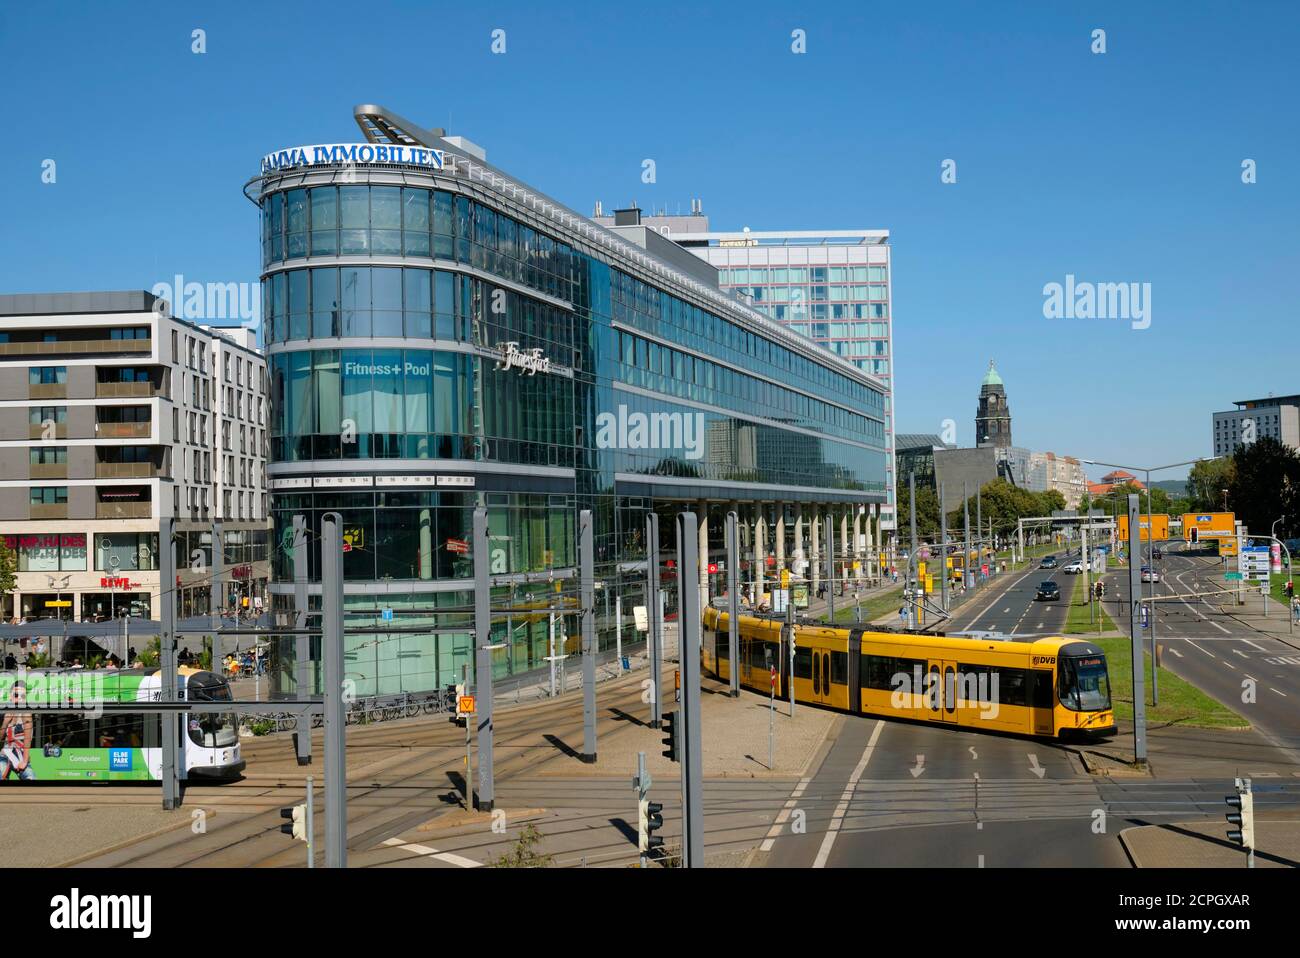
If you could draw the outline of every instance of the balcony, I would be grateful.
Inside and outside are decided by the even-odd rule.
[[[97,422],[97,439],[133,439],[150,438],[152,430],[152,422]]]
[[[153,463],[127,462],[120,463],[106,462],[97,462],[95,477],[99,479],[152,478],[160,476],[160,470]]]
[[[96,503],[96,519],[127,519],[150,518],[152,514],[152,502],[105,502],[101,501]],[[36,507],[32,507],[34,512]]]
[[[101,340],[72,340],[52,342],[16,342],[0,343],[0,357],[57,357],[74,355],[147,354],[152,352],[152,339]]]
[[[58,479],[66,479],[68,475],[68,468],[66,463],[47,463],[45,464],[30,464],[29,478],[33,480]]]
[[[30,520],[61,519],[68,519],[68,507],[66,503],[56,504],[30,504]]]
[[[37,424],[29,424],[29,439],[45,439],[45,426]],[[49,438],[61,439],[67,437],[67,423],[55,423],[53,435]]]
[[[161,395],[161,390],[151,382],[96,382],[96,398],[151,398]]]
[[[55,383],[51,384],[29,384],[29,399],[33,400],[50,399],[60,399],[67,398],[67,383]]]

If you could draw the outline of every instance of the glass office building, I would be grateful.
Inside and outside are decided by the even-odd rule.
[[[632,610],[643,603],[645,515],[658,510],[665,558],[674,556],[672,514],[687,508],[705,515],[701,588],[714,588],[726,574],[707,571],[721,554],[724,513],[734,508],[743,518],[746,579],[759,588],[804,544],[789,541],[804,517],[836,516],[864,558],[871,549],[871,510],[887,498],[887,396],[876,377],[812,345],[718,288],[711,272],[676,247],[643,245],[593,223],[489,165],[473,143],[416,127],[380,107],[358,107],[366,144],[297,147],[268,155],[244,191],[261,209],[264,335],[272,386],[270,491],[277,539],[272,595],[282,609],[292,603],[291,523],[300,512],[314,535],[326,510],[343,515],[345,604],[348,625],[417,624],[428,633],[349,636],[345,668],[361,695],[419,691],[453,683],[473,661],[470,535],[473,508],[489,510],[493,594],[496,679],[530,681],[557,647],[577,652],[577,622],[549,613],[574,598],[578,510],[594,511],[599,647],[604,653],[644,642]],[[280,694],[293,691],[290,640],[278,644]],[[312,603],[319,602],[319,550],[309,550]],[[845,554],[842,575],[864,571]]]

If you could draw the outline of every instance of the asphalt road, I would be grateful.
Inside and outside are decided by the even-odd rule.
[[[1049,570],[1039,569],[1037,558],[1028,571],[1004,575],[973,598],[944,625],[944,631],[995,631],[1010,634],[1051,634],[1060,632],[1064,627],[1068,613],[1068,605],[1075,577],[1063,573],[1060,567]],[[1061,599],[1053,601],[1037,601],[1036,594],[1039,583],[1047,580],[1056,581],[1060,587]],[[1062,553],[1056,553],[1061,565],[1065,564]]]
[[[1156,639],[1162,648],[1161,665],[1245,716],[1266,737],[1285,750],[1300,765],[1300,633],[1292,642],[1263,633],[1255,625],[1259,618],[1242,616],[1229,595],[1189,597],[1193,593],[1222,592],[1226,588],[1218,558],[1172,551],[1156,564],[1162,579],[1156,586],[1156,596],[1185,596],[1179,599],[1156,603]],[[1127,610],[1128,579],[1126,570],[1107,575],[1107,609],[1124,632],[1130,632]],[[1284,631],[1286,620],[1278,603],[1270,602],[1273,627]],[[1253,599],[1247,609],[1261,610],[1260,599]]]

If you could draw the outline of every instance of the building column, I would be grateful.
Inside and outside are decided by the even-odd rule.
[[[855,578],[861,581],[868,567],[865,558],[862,536],[862,506],[856,504],[852,507],[853,515],[853,556],[858,563]]]
[[[841,504],[836,507],[840,514],[839,529],[839,537],[838,541],[841,545],[841,552],[843,556],[839,581],[846,585],[852,571],[851,563],[856,551],[850,542],[848,535],[848,508]]]
[[[766,539],[765,504],[761,501],[755,503],[755,524],[753,557],[754,569],[754,601],[756,605],[760,602],[764,591],[764,567],[766,548]]]
[[[821,511],[820,504],[814,503],[812,507],[811,524],[811,549],[810,564],[812,597],[815,597],[820,586],[821,576],[821,549],[820,545],[821,521]]]
[[[794,553],[793,558],[790,562],[790,570],[797,576],[802,577],[807,570],[807,556],[803,550],[803,502],[794,503]]]
[[[708,501],[700,500],[697,505],[697,510],[699,517],[698,530],[700,610],[707,608],[709,599],[709,531],[708,526],[709,512]]]
[[[781,571],[786,568],[786,544],[785,503],[777,503],[775,542],[776,560],[776,575],[779,576]]]

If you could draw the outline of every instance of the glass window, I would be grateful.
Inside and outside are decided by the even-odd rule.
[[[405,401],[405,431],[409,433],[427,433],[432,431],[430,411],[433,399],[432,354],[428,351],[419,351],[407,350],[404,355]]]
[[[46,366],[44,367],[29,367],[29,384],[36,385],[66,384],[67,367],[59,366]]]
[[[331,186],[311,188],[310,193],[311,227],[311,255],[325,255],[338,253],[338,208],[337,189]]]
[[[307,191],[303,189],[293,189],[286,194],[287,242],[288,257],[305,257],[307,246]]]
[[[370,267],[341,267],[342,335],[346,337],[369,337],[371,333],[371,304]]]
[[[371,350],[344,350],[342,354],[342,411],[344,420],[350,420],[354,425],[355,432],[360,435],[372,433],[371,365],[372,366]]]
[[[401,254],[401,191],[400,187],[372,186],[370,190],[370,207],[372,246],[371,251],[376,254],[386,254],[397,255]]]
[[[434,377],[433,432],[441,434],[458,434],[464,431],[461,427],[461,411],[456,388],[457,369],[460,365],[458,354],[439,351],[434,353]]]
[[[308,271],[304,269],[289,271],[289,339],[305,339],[308,335],[309,305],[308,288]]]
[[[432,338],[432,316],[431,271],[427,269],[418,269],[408,268],[403,270],[405,333],[406,337]]]
[[[376,267],[372,269],[371,288],[373,308],[373,336],[378,337],[383,336],[398,337],[403,336],[402,323],[402,270],[398,268],[388,268]]]
[[[374,418],[373,432],[379,434],[404,432],[403,421],[403,387],[402,382],[403,364],[402,353],[398,350],[374,350],[372,367],[373,377],[372,385]]]
[[[317,413],[317,432],[324,435],[338,435],[341,431],[339,365],[339,353],[334,350],[316,350],[313,355],[313,373],[315,402]]]
[[[340,252],[346,254],[363,254],[369,252],[369,188],[365,186],[350,185],[339,187],[339,212],[341,231]]]
[[[435,273],[435,290],[434,305],[436,312],[436,337],[440,339],[455,339],[455,274],[440,270]]]
[[[339,269],[332,268],[312,268],[311,273],[312,297],[312,337],[317,338],[339,336],[339,306],[338,291]]]

